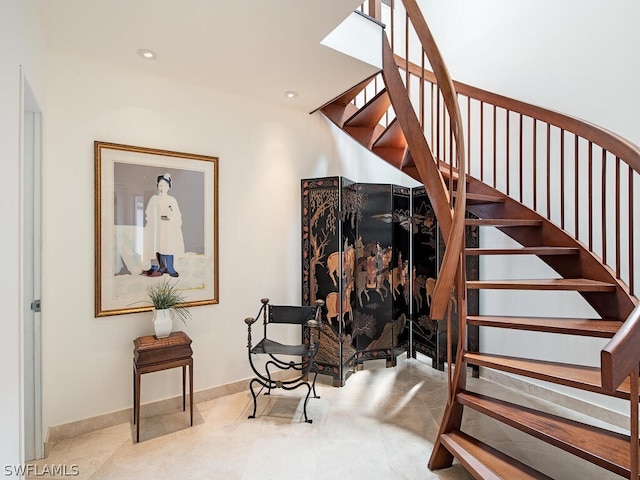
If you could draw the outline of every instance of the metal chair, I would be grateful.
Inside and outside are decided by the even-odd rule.
[[[313,392],[313,398],[320,398],[315,391],[316,372],[311,383],[309,376],[316,352],[319,348],[322,316],[322,308],[324,301],[318,300],[315,306],[285,306],[269,305],[269,298],[263,298],[261,307],[256,318],[249,317],[245,319],[248,329],[248,353],[250,365],[256,376],[250,382],[250,388],[253,399],[253,413],[247,418],[255,418],[257,405],[257,396],[263,389],[267,389],[265,395],[269,395],[272,389],[279,388],[286,390],[292,390],[304,385],[308,388],[303,409],[305,422],[312,423],[308,418],[306,408],[311,392]],[[293,345],[283,344],[268,337],[269,327],[273,324],[285,324],[300,325],[302,329],[301,343]],[[263,318],[263,338],[256,345],[252,347],[252,326],[262,314]],[[276,380],[272,378],[274,368],[282,371],[291,370],[295,373],[294,378],[285,380]],[[255,355],[266,355],[270,358],[260,370],[254,363]],[[258,385],[262,386],[257,394],[253,387]],[[291,357],[302,357],[295,362]]]

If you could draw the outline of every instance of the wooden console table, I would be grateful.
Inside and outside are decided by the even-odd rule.
[[[169,337],[159,339],[152,335],[140,337],[134,340],[133,365],[133,420],[136,427],[136,442],[139,442],[140,418],[140,377],[144,374],[178,367],[182,367],[183,411],[186,411],[186,368],[189,367],[190,426],[193,426],[193,364],[191,344],[191,339],[182,331],[171,333]]]

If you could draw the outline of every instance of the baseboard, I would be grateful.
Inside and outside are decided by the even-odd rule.
[[[623,414],[589,402],[575,398],[540,385],[528,382],[525,380],[493,370],[481,367],[480,370],[480,377],[494,382],[509,388],[528,393],[533,396],[560,406],[570,409],[574,411],[628,431],[630,423],[629,417]]]
[[[629,428],[629,417],[625,415],[561,393],[494,370],[481,368],[480,373],[481,378],[497,383],[506,387],[519,390],[555,404],[575,411],[626,430]],[[53,445],[62,440],[132,421],[132,407],[64,424],[50,427],[45,442],[44,454],[46,459]],[[194,403],[199,403],[248,390],[249,379],[239,381],[194,392]],[[182,395],[145,404],[140,413],[143,418],[172,412],[182,407]],[[276,378],[282,380],[287,378],[284,372],[277,372]]]
[[[56,426],[49,427],[45,444],[44,453],[46,458],[54,445],[62,440],[132,421],[133,407],[116,411]],[[248,389],[250,379],[247,379],[194,392],[194,404],[249,390]],[[173,412],[178,408],[182,409],[182,395],[144,404],[140,414],[142,418]],[[276,372],[272,376],[276,379],[282,380],[287,378],[284,372]]]

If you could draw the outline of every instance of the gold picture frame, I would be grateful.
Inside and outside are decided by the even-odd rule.
[[[152,307],[148,300],[147,287],[155,282],[169,281],[176,284],[185,299],[185,306],[196,306],[218,303],[218,157],[95,141],[94,146],[95,176],[95,317],[150,311]]]

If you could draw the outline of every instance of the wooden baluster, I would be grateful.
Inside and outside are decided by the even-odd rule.
[[[450,305],[447,311],[447,370],[448,388],[449,398],[448,402],[450,403],[454,401],[455,391],[453,387],[453,377],[452,354],[452,310]]]
[[[576,135],[574,135],[574,200],[574,214],[575,236],[576,239],[579,239],[579,196],[579,137]]]
[[[493,182],[492,186],[497,189],[497,108],[494,104],[493,109]]]
[[[480,174],[479,178],[484,182],[484,103],[482,100],[480,103]]]
[[[454,151],[454,140],[453,127],[450,116],[447,115],[448,123],[449,127],[447,130],[449,134],[449,161],[453,167],[458,168],[456,155]],[[450,196],[452,193],[450,191]]]
[[[449,189],[450,207],[453,208],[454,202],[454,197],[453,193],[454,189],[453,173],[454,163],[453,154],[450,147],[449,156],[447,156],[447,143],[451,146],[453,137],[451,127],[450,119],[445,105],[443,105],[442,112],[443,144],[443,159],[449,164]],[[447,133],[450,133],[449,138],[449,142],[447,142]],[[449,124],[449,128],[447,128],[447,124]],[[443,102],[444,104],[444,97]]]
[[[424,87],[425,79],[424,75],[425,69],[425,56],[424,51],[421,57],[421,65],[420,86],[419,93],[420,107],[421,105],[420,111],[420,115],[419,120],[424,132],[425,118],[425,108]]]
[[[634,270],[635,272],[634,251],[635,242],[634,235],[634,177],[635,173],[629,165],[628,171],[629,179],[628,178],[629,188],[628,186],[629,194],[629,243],[628,247],[629,251],[629,286],[631,295],[635,295],[635,291]]]
[[[593,251],[593,145],[592,141],[589,141],[588,146],[588,214],[588,233],[589,239],[588,243],[590,251]]]
[[[638,479],[639,473],[638,463],[639,461],[639,425],[638,410],[639,386],[638,377],[640,373],[637,364],[630,375],[630,444],[630,478]]]
[[[395,28],[395,17],[394,12],[396,11],[395,6],[395,0],[391,0],[391,23],[390,21],[391,28],[390,33],[391,31],[390,40],[391,49],[394,53],[395,51],[395,34],[394,36]]]
[[[380,21],[382,19],[381,8],[381,0],[368,0],[368,15]]]
[[[510,141],[510,111],[507,109],[505,112],[506,129],[505,142],[505,148],[506,150],[505,155],[506,169],[505,167],[506,183],[506,194],[510,195]]]
[[[550,134],[551,125],[547,123],[547,138],[546,151],[547,155],[546,160],[547,175],[546,190],[547,216],[548,219],[551,219],[551,162],[551,132]]]
[[[449,389],[450,395],[449,402],[453,402],[458,391],[463,387],[466,374],[466,364],[463,360],[463,354],[467,347],[467,297],[465,272],[466,260],[463,248],[458,260],[458,271],[455,281],[456,287],[451,293],[451,298],[456,300],[455,307],[452,300],[450,300],[448,311],[451,319],[451,310],[456,309],[458,320],[458,332],[456,358],[456,372],[459,376],[457,380],[451,374],[451,381],[454,388]],[[448,351],[453,357],[452,346],[448,344]],[[466,239],[463,239],[463,245],[466,245]],[[448,334],[448,340],[453,335]],[[466,238],[466,227],[464,235]]]
[[[446,107],[443,100],[442,115],[442,155],[440,158],[449,164],[450,177],[452,177],[452,173],[453,163],[449,157],[448,159],[447,152],[447,147],[448,143],[447,138],[448,129],[447,127],[448,121]]]
[[[560,223],[563,230],[565,229],[565,163],[565,132],[563,128],[560,131],[560,207],[561,221]]]
[[[616,257],[615,262],[615,270],[617,278],[621,278],[621,260],[620,256],[621,250],[621,237],[620,210],[621,204],[620,200],[621,196],[620,171],[620,158],[616,157],[615,162],[615,192],[616,190],[615,199],[615,221],[616,227],[615,232],[616,236],[615,249],[615,253]]]
[[[518,185],[519,191],[519,199],[520,203],[523,203],[523,176],[524,178],[523,169],[523,115],[519,113],[519,128],[518,132],[519,142],[519,187]]]
[[[435,144],[436,160],[439,160],[441,158],[440,155],[440,94],[438,90],[436,90],[436,133]]]
[[[445,105],[441,104],[438,112],[440,121],[439,122],[440,127],[439,128],[438,135],[440,138],[439,144],[441,148],[438,153],[438,159],[446,162],[446,137],[445,133],[446,129],[446,118],[444,112],[446,109]],[[439,93],[439,97],[442,97],[441,93]],[[451,168],[449,168],[450,173],[451,175]]]
[[[431,82],[431,97],[430,101],[431,105],[431,141],[430,145],[433,146],[435,143],[436,134],[435,136],[436,114],[435,109],[436,103],[434,100],[434,95],[435,85]]]
[[[409,71],[410,71],[409,64],[409,42],[410,24],[410,20],[408,15],[406,13],[405,18],[405,86],[407,90],[407,95],[411,98],[410,94],[410,90]]]
[[[533,122],[533,134],[532,132],[533,140],[533,159],[532,163],[533,175],[533,210],[537,212],[537,149],[537,121],[534,117]]]
[[[471,175],[471,97],[467,95],[467,131],[466,129],[467,135],[467,173]]]
[[[606,220],[606,182],[607,178],[606,173],[606,157],[607,153],[605,149],[602,149],[602,177],[601,200],[601,222],[602,244],[602,255],[603,263],[607,264],[607,243],[606,239],[607,235]]]

